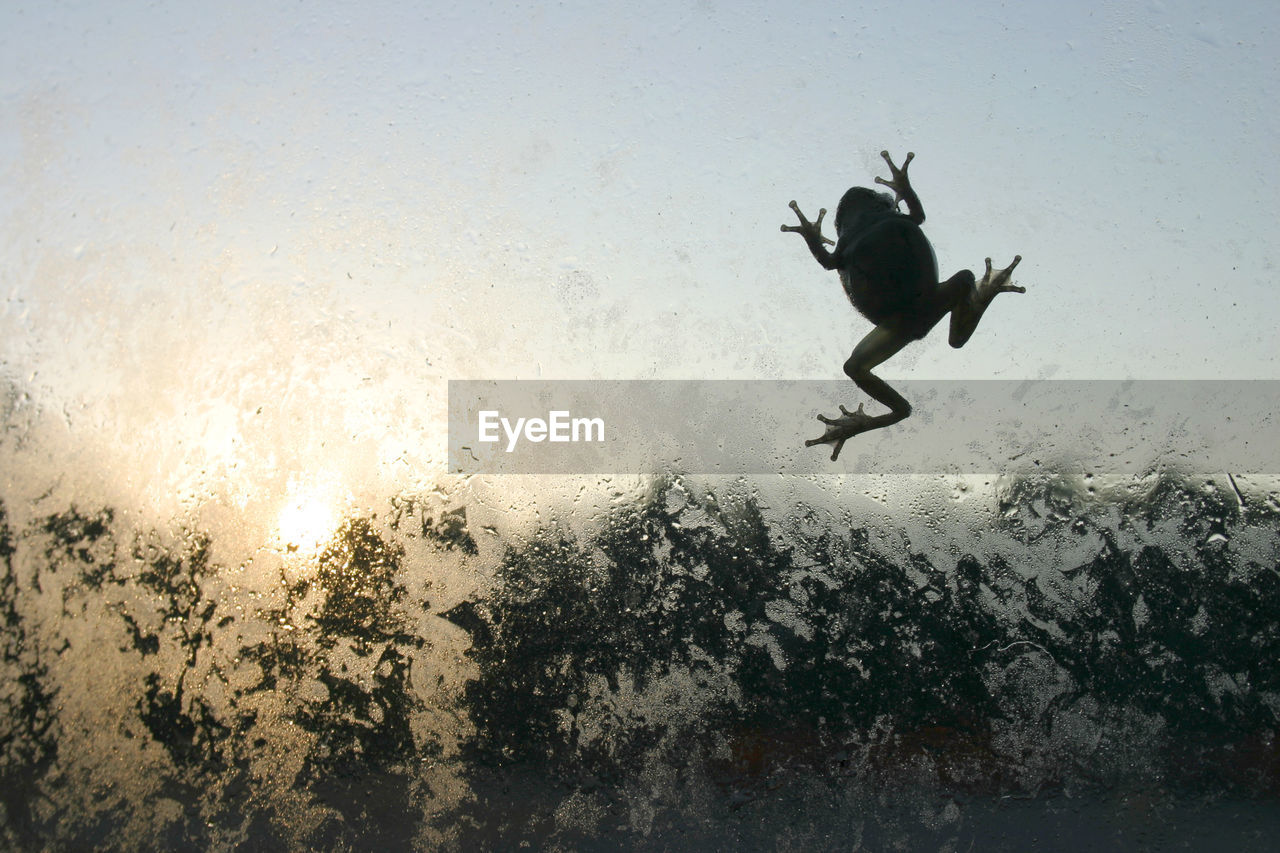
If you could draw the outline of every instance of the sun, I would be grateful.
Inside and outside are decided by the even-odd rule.
[[[288,496],[278,518],[278,533],[281,544],[289,551],[313,551],[332,536],[338,524],[338,516],[331,490],[320,486],[307,486],[291,480]]]

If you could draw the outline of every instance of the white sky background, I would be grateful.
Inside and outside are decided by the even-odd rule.
[[[208,479],[275,476],[276,490],[341,447],[345,466],[400,464],[421,472],[441,462],[447,378],[833,378],[868,324],[848,306],[834,274],[820,270],[796,235],[779,233],[793,197],[809,216],[886,171],[877,152],[917,152],[911,170],[943,274],[1024,255],[1017,278],[1030,293],[999,298],[968,347],[951,351],[941,330],[884,366],[886,378],[1278,378],[1277,166],[1280,6],[1272,2],[1040,4],[1000,3],[498,3],[5,3],[0,7],[0,367],[76,429],[109,431],[162,472],[186,465]]]

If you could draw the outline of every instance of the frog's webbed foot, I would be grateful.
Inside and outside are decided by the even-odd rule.
[[[893,162],[887,150],[881,152],[882,157],[890,168],[891,178],[887,180],[877,176],[874,181],[892,190],[895,195],[895,208],[911,191],[910,183],[907,172],[910,163],[914,157],[914,152],[908,152],[901,167],[897,167]]]
[[[789,202],[789,206],[796,214],[800,222],[800,226],[783,225],[779,228],[783,232],[791,232],[798,233],[811,245],[819,245],[824,244],[834,245],[834,241],[821,235],[822,220],[827,212],[825,208],[820,209],[816,221],[810,222],[800,210],[795,200],[793,200]]]
[[[830,459],[836,462],[846,440],[856,435],[885,425],[884,419],[865,414],[863,404],[859,404],[858,410],[851,413],[841,404],[840,409],[842,416],[832,419],[820,414],[816,418],[828,426],[822,437],[805,441],[806,447],[822,444],[833,444],[834,448]]]
[[[1025,293],[1027,288],[1010,283],[1011,274],[1021,260],[1018,254],[1007,268],[993,271],[990,258],[985,258],[985,272],[983,278],[975,283],[968,294],[961,297],[953,309],[950,336],[950,344],[954,347],[961,347],[973,333],[984,312],[997,295],[1001,293]]]
[[[1021,260],[1021,255],[1016,255],[1011,264],[1007,268],[993,272],[990,258],[985,258],[985,272],[983,278],[974,287],[974,299],[985,309],[998,293],[1010,292],[1017,293],[1026,293],[1026,288],[1009,283],[1013,271]]]

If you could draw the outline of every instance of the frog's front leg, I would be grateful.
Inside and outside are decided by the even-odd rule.
[[[887,179],[877,176],[875,182],[892,190],[895,194],[895,206],[906,198],[908,194],[914,195],[914,191],[911,186],[907,172],[908,168],[914,157],[914,152],[908,152],[901,167],[897,167],[893,162],[887,150],[881,150],[881,155],[890,169],[891,177]]]
[[[834,245],[834,241],[824,237],[821,232],[822,220],[827,212],[825,208],[820,209],[817,219],[811,223],[800,210],[793,199],[789,204],[790,208],[795,212],[800,222],[800,226],[782,225],[780,229],[783,232],[791,232],[800,234],[804,239],[814,257],[826,269],[835,269],[836,263],[833,255],[826,249],[824,244]]]

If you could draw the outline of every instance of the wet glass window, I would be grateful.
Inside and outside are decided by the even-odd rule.
[[[0,843],[10,850],[689,849],[1265,849],[1280,827],[1280,459],[1276,205],[1280,8],[1268,3],[1115,2],[1064,8],[995,3],[801,4],[695,1],[642,4],[4,4],[0,17]]]

